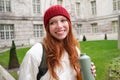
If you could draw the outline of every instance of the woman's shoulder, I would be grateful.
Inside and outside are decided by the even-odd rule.
[[[30,49],[30,51],[34,51],[34,50],[38,51],[42,48],[42,44],[40,43],[35,43]]]
[[[42,43],[35,43],[31,48],[31,49],[35,49],[40,48],[42,47]]]
[[[33,56],[36,57],[41,56],[43,51],[43,48],[41,43],[37,43],[35,44],[29,49],[27,53],[28,53]]]

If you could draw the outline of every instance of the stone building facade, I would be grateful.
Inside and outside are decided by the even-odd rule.
[[[65,7],[69,12],[71,16],[71,19],[73,24],[73,28],[76,38],[81,41],[84,34],[88,40],[95,40],[104,39],[104,35],[107,34],[109,40],[110,39],[117,39],[118,21],[118,16],[120,12],[120,3],[119,5],[120,1],[118,0],[103,0],[105,1],[99,0],[0,0],[0,48],[5,47],[7,47],[11,45],[12,40],[14,40],[17,46],[32,45],[36,43],[36,42],[40,42],[44,37],[45,36],[45,32],[43,22],[43,15],[46,9],[50,6],[55,4],[59,4]]]

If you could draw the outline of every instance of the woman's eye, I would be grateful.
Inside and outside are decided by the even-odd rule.
[[[55,22],[50,22],[49,25],[53,25],[54,23]]]
[[[67,20],[66,19],[62,19],[61,22],[66,22]]]

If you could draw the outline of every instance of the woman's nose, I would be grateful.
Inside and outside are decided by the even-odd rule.
[[[61,28],[62,26],[62,24],[59,20],[58,22],[58,27]]]

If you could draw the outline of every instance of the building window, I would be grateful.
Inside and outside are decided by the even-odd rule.
[[[91,1],[92,13],[92,15],[96,15],[96,1]]]
[[[113,0],[113,11],[117,11],[120,10],[120,0]]]
[[[92,33],[97,33],[98,32],[98,28],[97,23],[93,23],[92,25],[91,23],[92,29]]]
[[[10,0],[0,0],[0,12],[11,12],[11,4]]]
[[[33,29],[34,33],[34,37],[43,37],[44,35],[44,29],[42,24],[34,24]]]
[[[80,3],[78,1],[76,4],[76,12],[77,16],[80,16]]]
[[[62,4],[63,0],[57,0],[57,4],[63,5]]]
[[[0,24],[0,39],[5,39],[3,40],[9,39],[13,39],[14,37],[14,25],[12,24]]]
[[[77,26],[76,30],[78,35],[80,35],[82,32],[82,24],[77,24]]]
[[[40,14],[41,10],[40,4],[40,0],[33,0],[33,13],[38,14]]]
[[[118,21],[112,21],[112,32],[115,33],[116,33],[118,29],[117,30],[118,25]]]

